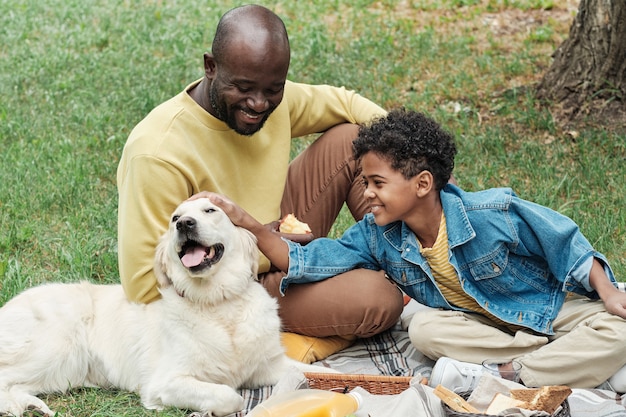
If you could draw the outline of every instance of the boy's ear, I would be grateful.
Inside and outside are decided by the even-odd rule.
[[[424,170],[417,174],[414,178],[415,189],[418,197],[424,197],[434,189],[434,180],[433,176],[431,172],[426,170]]]

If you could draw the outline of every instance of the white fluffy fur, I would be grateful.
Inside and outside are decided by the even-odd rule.
[[[49,415],[55,414],[36,395],[42,393],[65,391],[72,387],[89,386],[114,387],[138,393],[145,408],[156,409],[171,406],[198,411],[210,416],[226,415],[242,409],[243,401],[235,388],[273,385],[294,361],[287,359],[280,343],[280,326],[276,303],[254,279],[257,266],[257,248],[253,236],[245,230],[234,226],[223,212],[206,198],[182,203],[176,210],[169,227],[157,248],[155,269],[163,298],[145,306],[127,301],[120,285],[96,285],[88,283],[43,285],[26,290],[0,308],[0,413],[20,416],[25,409],[34,407]],[[179,254],[186,235],[208,247],[220,242],[225,248],[220,261],[196,272],[183,266]],[[177,230],[177,223],[190,220],[194,227]],[[311,370],[311,366],[297,363],[300,370]]]

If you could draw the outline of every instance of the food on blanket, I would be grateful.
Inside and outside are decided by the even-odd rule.
[[[480,411],[471,405],[463,398],[452,391],[446,388],[441,385],[437,385],[433,393],[438,396],[441,400],[453,410],[458,412],[469,413],[475,413],[477,414],[482,413]]]
[[[572,392],[570,388],[566,386],[545,386],[540,388],[518,389],[514,389],[510,390],[510,397],[501,393],[496,394],[484,414],[497,415],[502,411],[509,408],[520,408],[528,410],[533,410],[544,411],[552,415]]]
[[[511,408],[524,408],[523,406],[527,402],[512,398],[506,395],[501,393],[497,393],[485,411],[485,414],[492,415],[496,415],[505,410]]]
[[[552,415],[572,392],[572,390],[567,386],[542,386],[544,387],[533,389],[514,389],[510,391],[511,398],[525,402],[523,408],[531,410],[537,410],[544,411]]]
[[[280,221],[279,230],[281,233],[298,234],[306,234],[312,232],[310,228],[307,223],[302,222],[297,219],[294,214],[288,214]]]

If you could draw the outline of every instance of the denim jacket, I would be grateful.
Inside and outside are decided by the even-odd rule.
[[[457,272],[462,288],[486,310],[503,321],[528,328],[544,334],[553,334],[552,324],[565,300],[566,292],[573,292],[595,299],[599,297],[589,283],[589,274],[594,256],[602,263],[610,280],[616,285],[615,277],[604,255],[596,252],[571,219],[553,210],[519,198],[508,188],[491,189],[478,192],[466,192],[449,183],[440,193],[448,233],[449,259]],[[448,303],[440,292],[427,262],[421,255],[416,237],[404,222],[399,221],[381,227],[376,225],[372,214],[368,215],[348,229],[340,239],[318,238],[304,247],[289,241],[289,270],[281,285],[283,295],[289,284],[320,281],[355,268],[382,270],[407,294],[422,304],[437,308],[465,311]]]

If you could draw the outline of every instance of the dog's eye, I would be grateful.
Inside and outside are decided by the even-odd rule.
[[[206,214],[207,213],[211,213],[216,212],[216,209],[212,208],[209,208],[205,209]]]
[[[174,215],[172,218],[171,222],[173,223],[177,221],[179,221],[177,220],[181,217],[178,215]]]

